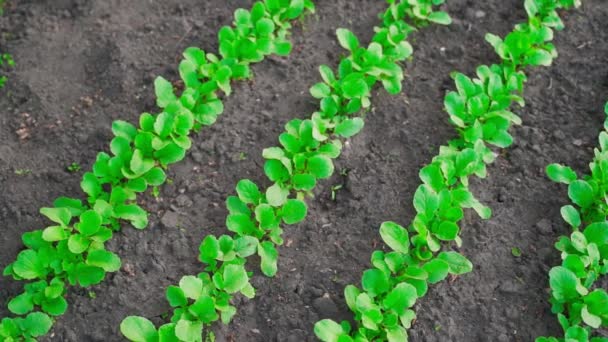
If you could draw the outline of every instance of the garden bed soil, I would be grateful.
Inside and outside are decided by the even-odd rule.
[[[252,1],[196,0],[64,0],[42,1],[10,1],[5,15],[0,20],[2,51],[12,53],[17,63],[0,95],[0,267],[11,262],[22,248],[21,234],[46,224],[38,211],[59,196],[81,196],[79,181],[82,171],[74,175],[65,169],[74,161],[89,170],[97,152],[108,148],[113,119],[136,121],[141,111],[154,111],[153,80],[158,74],[174,80],[181,52],[190,45],[216,52],[216,32],[231,21],[231,14],[237,7],[249,7]],[[455,20],[450,27],[428,27],[413,35],[414,59],[408,62],[403,94],[394,97],[377,90],[363,132],[349,141],[337,163],[336,175],[318,187],[305,222],[286,229],[276,278],[268,279],[257,272],[252,280],[258,295],[254,300],[238,300],[238,314],[229,326],[214,326],[218,341],[314,341],[313,324],[323,318],[341,319],[350,317],[342,295],[344,285],[359,281],[361,272],[369,266],[369,255],[381,242],[377,231],[381,222],[389,219],[405,224],[413,217],[411,199],[419,182],[417,173],[455,133],[442,109],[443,94],[454,87],[448,73],[456,69],[471,75],[477,65],[496,62],[496,55],[484,40],[486,31],[503,35],[526,17],[521,0],[449,0],[446,8]],[[531,341],[535,336],[561,333],[548,303],[548,270],[560,260],[552,244],[567,231],[558,209],[568,201],[565,187],[553,184],[543,174],[546,163],[565,162],[584,172],[603,122],[602,106],[608,97],[608,5],[602,0],[585,0],[583,8],[564,14],[567,30],[557,33],[555,43],[560,55],[552,67],[531,69],[526,91],[527,107],[516,110],[525,123],[513,130],[516,142],[489,169],[489,176],[472,184],[473,192],[494,210],[493,218],[483,222],[470,211],[463,222],[463,252],[474,262],[474,272],[431,287],[428,296],[417,305],[418,318],[411,332],[411,341]],[[170,168],[171,183],[163,187],[158,199],[147,195],[141,203],[152,213],[149,228],[141,232],[126,226],[108,245],[123,258],[123,268],[89,290],[73,288],[68,292],[69,309],[42,341],[122,341],[118,327],[125,315],[140,314],[158,322],[169,306],[164,298],[165,286],[176,283],[181,276],[202,271],[196,259],[199,243],[206,234],[226,234],[224,201],[239,179],[247,177],[264,184],[261,149],[277,144],[277,137],[289,119],[307,117],[317,108],[307,89],[319,80],[316,67],[323,63],[334,66],[344,51],[335,41],[335,28],[347,27],[368,42],[386,4],[382,1],[321,0],[316,15],[310,16],[294,31],[295,50],[289,58],[271,58],[253,67],[255,79],[237,84],[218,123],[196,135],[187,159]],[[6,302],[20,290],[22,284],[3,277],[0,281],[0,316],[7,316]],[[512,256],[512,247],[521,249],[521,257]],[[332,187],[342,185],[332,200]]]

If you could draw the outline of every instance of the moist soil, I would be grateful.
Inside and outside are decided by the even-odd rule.
[[[193,0],[64,0],[42,1],[9,1],[5,15],[0,20],[2,51],[11,53],[17,62],[0,97],[0,267],[9,264],[23,247],[19,237],[26,231],[42,228],[45,223],[38,210],[60,196],[82,196],[78,183],[83,170],[72,174],[65,168],[75,161],[88,171],[98,150],[107,150],[113,119],[136,121],[140,112],[154,110],[153,80],[158,74],[174,80],[181,52],[190,45],[216,52],[216,32],[230,21],[234,9],[251,6],[251,1]],[[304,223],[287,227],[276,278],[269,279],[256,272],[252,280],[258,295],[254,300],[237,299],[238,314],[229,326],[213,326],[218,341],[314,341],[313,324],[321,318],[346,319],[350,316],[342,294],[344,286],[357,281],[369,264],[370,253],[381,245],[378,230],[381,221],[392,220],[405,224],[413,217],[412,196],[419,182],[417,173],[455,133],[442,109],[443,95],[454,86],[448,74],[455,69],[472,75],[477,65],[496,62],[496,56],[484,39],[485,32],[503,35],[526,16],[521,0],[449,0],[445,8],[455,19],[450,27],[428,27],[413,35],[414,59],[408,62],[403,94],[394,97],[377,90],[363,131],[349,141],[337,163],[337,175],[319,185]],[[548,303],[548,270],[560,260],[552,244],[567,231],[558,209],[568,201],[565,187],[550,183],[542,171],[549,162],[569,163],[579,172],[585,171],[603,121],[603,104],[608,98],[608,5],[602,0],[585,0],[581,9],[564,14],[566,30],[555,35],[560,56],[551,67],[530,69],[525,108],[515,109],[525,122],[512,130],[516,141],[489,169],[489,177],[474,181],[473,192],[495,211],[491,220],[483,221],[470,211],[463,220],[462,251],[476,265],[472,273],[432,286],[428,295],[417,306],[418,318],[410,334],[412,341],[532,341],[535,336],[561,333]],[[194,144],[186,159],[170,168],[170,184],[163,186],[159,197],[143,196],[141,203],[151,214],[150,226],[142,232],[127,226],[107,246],[122,257],[123,268],[92,289],[71,288],[68,295],[69,309],[42,341],[123,341],[118,328],[125,315],[139,314],[159,322],[168,305],[164,298],[164,287],[177,283],[181,276],[202,271],[196,257],[200,240],[208,234],[225,234],[225,202],[239,179],[247,177],[266,185],[262,170],[261,149],[277,144],[277,138],[287,120],[307,117],[317,108],[307,89],[319,80],[317,65],[335,65],[344,51],[335,41],[335,28],[347,27],[368,42],[385,3],[381,1],[318,0],[318,13],[307,18],[294,31],[295,50],[289,58],[271,58],[253,67],[255,79],[237,84],[220,120],[194,137]],[[8,315],[6,304],[22,285],[5,277],[0,280],[0,316]],[[510,249],[519,247],[522,256],[515,257]]]

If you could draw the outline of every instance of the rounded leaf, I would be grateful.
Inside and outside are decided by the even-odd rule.
[[[225,267],[223,274],[224,290],[230,294],[235,293],[241,290],[247,286],[249,279],[247,275],[246,271],[242,265],[229,265]]]
[[[135,342],[158,342],[158,334],[156,329],[153,323],[147,319],[142,317],[134,316],[130,316],[125,318],[122,322],[120,326],[121,333],[129,340]]]
[[[396,223],[388,221],[390,222],[383,222],[380,228],[380,234],[383,240],[389,247],[398,252],[405,254],[407,254],[409,250],[409,236],[407,230],[401,226]]]
[[[302,221],[306,217],[307,213],[307,206],[305,202],[297,199],[290,199],[283,205],[282,210],[282,220],[287,224],[295,224]]]
[[[449,251],[451,252],[443,252],[439,254],[437,258],[444,261],[448,264],[450,273],[455,275],[459,275],[467,273],[472,271],[473,267],[472,263],[464,256],[456,252]]]
[[[547,174],[550,179],[555,182],[569,184],[576,180],[577,176],[575,172],[569,167],[558,164],[551,164],[547,166],[546,171]]]
[[[389,280],[387,275],[382,271],[378,269],[371,269],[365,271],[362,278],[362,283],[363,289],[367,292],[372,296],[376,296],[383,293],[387,292],[389,288]]]
[[[237,192],[239,197],[243,202],[251,204],[257,204],[259,201],[261,195],[259,189],[257,185],[251,181],[247,179],[242,179],[244,180],[239,181],[236,187]]]
[[[22,322],[22,328],[29,333],[30,336],[34,337],[38,337],[47,334],[50,329],[52,325],[52,319],[46,314],[39,312],[35,312],[27,315],[25,319]]]

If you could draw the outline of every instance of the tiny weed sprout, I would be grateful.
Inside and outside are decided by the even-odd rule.
[[[549,283],[551,291],[550,301],[553,313],[557,314],[558,320],[564,332],[563,338],[547,337],[538,337],[535,342],[557,342],[561,341],[592,342],[607,342],[608,338],[592,336],[599,329],[608,328],[608,294],[606,290],[595,285],[601,276],[608,274],[608,152],[608,118],[604,122],[604,129],[599,136],[599,148],[595,148],[593,161],[589,165],[591,173],[580,178],[570,167],[557,164],[550,164],[546,170],[548,176],[553,182],[568,184],[568,195],[572,203],[561,208],[561,216],[573,231],[569,236],[562,236],[554,246],[561,254],[562,264],[551,269],[549,273]],[[605,112],[608,117],[608,103],[605,107]]]
[[[144,229],[148,223],[148,213],[136,203],[137,195],[152,187],[154,195],[158,195],[158,187],[168,181],[166,174],[168,166],[182,160],[192,143],[189,134],[215,122],[224,109],[221,97],[231,95],[231,82],[252,78],[250,64],[262,61],[269,54],[288,55],[293,46],[288,39],[292,21],[315,9],[309,0],[267,0],[254,3],[251,12],[240,8],[235,12],[234,27],[224,26],[219,33],[219,56],[194,47],[185,50],[178,70],[185,87],[179,97],[170,82],[161,77],[155,79],[154,86],[158,106],[162,111],[157,114],[143,113],[139,119],[139,126],[120,120],[114,122],[111,128],[114,135],[109,147],[110,153],[102,152],[98,154],[91,171],[85,173],[80,184],[86,196],[85,202],[76,198],[60,197],[49,207],[40,209],[40,213],[48,219],[49,227],[23,234],[22,241],[27,248],[19,253],[15,261],[5,267],[3,274],[26,282],[23,293],[8,301],[8,310],[18,317],[2,319],[0,323],[0,341],[30,341],[47,333],[55,319],[67,310],[66,291],[69,286],[87,287],[100,283],[108,272],[117,272],[121,267],[121,260],[116,254],[106,249],[105,244],[120,228],[121,222],[128,222],[137,229]],[[244,286],[249,276],[240,265],[233,263],[223,269],[221,275],[217,279],[225,291],[251,293],[252,288]],[[148,341],[157,332],[144,323],[131,319],[122,325],[124,334],[135,341]],[[186,278],[181,284],[184,292],[170,291],[176,295],[172,303],[180,303],[187,298],[199,298],[198,287],[203,280]],[[296,222],[305,210],[299,201],[289,200],[282,210],[283,221]],[[181,323],[176,330],[178,336],[191,336],[197,326]],[[205,315],[209,302],[200,301],[192,308],[206,320],[213,316]],[[226,250],[225,260],[230,260],[229,246],[232,240],[220,239],[218,252]],[[232,241],[242,254],[247,252],[249,239]],[[260,214],[269,219],[270,208],[259,209]],[[81,167],[74,163],[67,168],[75,173]],[[267,248],[264,255],[271,258],[274,250]],[[11,64],[10,60],[3,56],[3,61]]]
[[[5,53],[4,54],[0,54],[0,67],[1,69],[5,69],[9,67],[13,67],[15,64],[11,54]],[[0,75],[0,89],[3,88],[8,80],[8,77],[4,75]],[[2,8],[3,4],[4,3],[0,2],[0,16],[2,13]]]
[[[485,37],[501,58],[501,63],[490,66],[483,65],[477,68],[476,78],[471,78],[461,73],[452,73],[456,88],[445,96],[444,106],[452,124],[456,126],[459,137],[440,147],[438,155],[418,173],[422,183],[414,193],[413,204],[417,214],[409,225],[404,227],[394,222],[384,222],[380,228],[380,235],[390,251],[378,250],[371,255],[372,268],[363,272],[360,286],[348,285],[344,291],[346,304],[354,314],[355,327],[348,321],[336,322],[330,319],[324,319],[315,324],[314,331],[323,342],[351,342],[378,341],[401,342],[408,340],[408,331],[416,317],[413,307],[427,293],[429,285],[439,282],[450,275],[458,276],[472,271],[473,265],[465,256],[455,251],[442,249],[453,243],[459,248],[462,243],[459,224],[466,208],[474,209],[481,218],[488,219],[492,211],[476,199],[468,188],[470,177],[475,176],[482,178],[486,176],[488,164],[492,163],[497,155],[491,148],[506,148],[514,142],[508,131],[512,124],[521,124],[521,119],[509,109],[515,103],[524,106],[523,89],[526,78],[524,67],[551,64],[557,53],[552,43],[553,29],[561,30],[563,26],[556,10],[578,6],[573,0],[526,0],[524,4],[529,21],[520,24],[503,39],[490,33]],[[588,193],[592,191],[592,185],[575,185],[580,202],[591,203]],[[513,255],[521,255],[521,250],[513,248]],[[560,176],[573,179],[566,171]],[[560,279],[570,284],[570,279]],[[399,4],[393,4],[397,12]]]
[[[522,253],[521,249],[517,247],[513,247],[512,249],[511,247],[511,254],[515,257],[521,257]]]
[[[362,116],[371,106],[371,93],[375,85],[380,84],[391,94],[399,94],[404,76],[400,64],[412,55],[412,47],[406,40],[410,33],[431,23],[447,24],[451,21],[447,13],[434,10],[433,4],[439,5],[444,1],[416,0],[391,1],[387,11],[381,16],[382,25],[376,28],[372,41],[366,48],[350,30],[337,29],[338,43],[349,52],[339,63],[337,72],[323,64],[319,69],[322,81],[310,87],[310,94],[320,102],[319,109],[307,120],[294,119],[285,125],[285,130],[279,137],[279,146],[263,149],[264,171],[272,185],[264,189],[248,179],[240,180],[236,186],[236,196],[227,197],[226,203],[229,214],[226,219],[226,227],[233,235],[210,236],[204,238],[200,246],[199,260],[206,266],[197,276],[184,276],[178,284],[167,288],[166,297],[173,310],[171,321],[157,328],[146,317],[128,316],[121,324],[121,332],[132,341],[200,341],[214,336],[208,327],[218,320],[228,325],[238,310],[231,302],[236,294],[252,299],[256,292],[250,281],[252,273],[246,269],[247,257],[259,256],[261,272],[270,278],[278,272],[278,246],[283,245],[282,224],[290,225],[300,222],[307,216],[306,198],[313,196],[313,190],[319,181],[331,177],[335,170],[333,160],[340,155],[344,140],[357,134],[365,126]],[[461,272],[463,267],[462,259],[446,252],[445,257],[452,269]],[[371,275],[380,277],[377,282],[370,278],[370,282],[383,286],[381,275]],[[397,292],[392,298],[396,301],[400,300]],[[322,331],[320,336],[327,336],[330,332]],[[246,24],[254,26],[249,20],[243,20]]]
[[[78,163],[74,162],[67,167],[67,169],[68,171],[74,173],[79,172],[81,170],[81,166]]]

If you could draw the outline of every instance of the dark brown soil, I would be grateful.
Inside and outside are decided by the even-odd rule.
[[[74,161],[89,169],[97,151],[107,148],[111,121],[119,118],[135,121],[141,111],[155,109],[151,85],[156,74],[175,79],[180,51],[191,45],[215,51],[217,29],[230,22],[233,9],[250,6],[251,1],[143,0],[25,0],[12,2],[0,22],[2,50],[13,54],[17,64],[0,96],[0,268],[12,261],[22,247],[20,234],[44,226],[38,210],[60,195],[80,196],[79,175],[65,170]],[[448,0],[447,9],[456,20],[450,28],[430,27],[414,35],[415,59],[407,65],[408,75],[402,95],[393,97],[378,91],[363,132],[351,140],[337,166],[346,173],[320,185],[304,223],[286,229],[286,245],[281,248],[277,278],[254,277],[258,298],[238,304],[239,312],[231,326],[215,326],[218,341],[316,341],[312,328],[317,319],[350,317],[341,293],[345,285],[357,281],[379,239],[378,224],[389,219],[406,224],[412,216],[411,198],[418,183],[417,172],[454,133],[441,106],[445,90],[454,88],[448,74],[455,69],[471,74],[477,65],[495,61],[495,55],[482,38],[487,31],[503,35],[525,16],[521,0]],[[566,31],[557,34],[556,45],[561,55],[553,67],[531,70],[526,93],[527,107],[517,110],[525,122],[514,130],[516,142],[490,169],[489,178],[474,182],[475,194],[494,209],[494,218],[483,222],[470,212],[465,221],[463,252],[475,263],[474,273],[434,286],[417,308],[419,317],[411,334],[411,341],[530,341],[540,334],[559,334],[559,328],[547,302],[547,271],[560,260],[552,245],[565,230],[558,212],[567,199],[564,187],[549,183],[542,170],[550,162],[564,162],[585,171],[604,117],[601,110],[608,97],[608,6],[603,0],[585,0],[584,8],[565,15]],[[157,319],[168,308],[163,289],[185,274],[196,274],[201,269],[196,257],[199,241],[207,234],[224,234],[224,200],[244,176],[263,182],[261,150],[275,144],[284,124],[293,117],[306,118],[316,106],[306,90],[319,79],[315,68],[323,62],[334,66],[343,51],[333,37],[336,27],[352,28],[364,41],[371,37],[377,14],[384,9],[384,1],[319,0],[317,15],[308,18],[294,33],[296,49],[288,59],[270,59],[254,67],[255,81],[238,84],[217,124],[198,135],[187,159],[171,169],[172,184],[164,186],[159,199],[147,198],[145,205],[152,214],[150,227],[143,232],[127,227],[108,246],[122,256],[125,268],[92,289],[97,298],[90,298],[88,290],[70,289],[68,313],[59,319],[46,341],[122,341],[117,326],[126,315],[138,314]],[[0,317],[7,314],[6,303],[22,286],[4,277],[0,282]],[[512,256],[511,247],[521,248],[522,257]],[[331,188],[342,184],[332,201]]]

